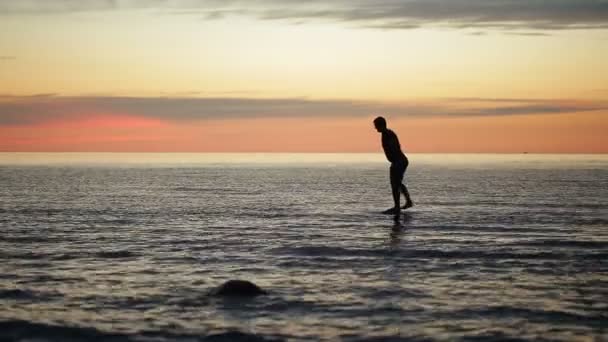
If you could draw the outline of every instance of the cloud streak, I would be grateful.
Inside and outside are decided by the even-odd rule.
[[[332,100],[319,100],[303,98],[226,98],[116,97],[109,96],[69,97],[45,94],[33,96],[0,96],[0,125],[27,125],[62,120],[78,120],[92,115],[107,114],[129,117],[135,116],[172,122],[181,121],[220,120],[256,118],[312,118],[367,117],[380,114],[396,117],[457,117],[556,114],[608,110],[608,103],[602,102],[535,99],[505,99],[459,98],[391,103],[364,101]]]
[[[608,1],[604,0],[375,0],[313,0],[309,1],[289,0],[149,0],[51,0],[0,0],[0,13],[62,13],[69,12],[130,9],[151,9],[175,13],[201,15],[208,19],[216,19],[234,15],[243,15],[265,20],[285,20],[299,23],[317,21],[337,22],[352,26],[388,29],[408,29],[426,26],[454,28],[520,30],[608,29]]]

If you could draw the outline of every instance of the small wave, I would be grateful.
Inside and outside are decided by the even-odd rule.
[[[222,188],[213,188],[193,187],[177,187],[173,188],[174,191],[187,192],[202,192],[200,193],[209,192],[214,193],[230,191],[230,189]]]
[[[420,206],[422,205],[429,206],[447,206],[451,207],[462,206],[479,206],[483,205],[502,206],[509,206],[513,203],[502,201],[495,201],[489,200],[487,201],[436,201],[420,202],[416,204]]]
[[[344,335],[343,338],[346,340],[351,340],[355,342],[431,342],[435,340],[423,337],[413,337],[391,336],[382,336],[366,338],[352,340],[352,336],[348,335]]]
[[[574,220],[571,222],[577,225],[598,226],[604,226],[608,225],[608,219],[596,218],[578,218]]]
[[[109,219],[101,220],[97,223],[109,223],[121,225],[128,225],[136,223],[137,221],[133,219],[115,218],[111,218],[113,219]]]
[[[135,219],[120,217],[124,215],[124,213],[120,211],[116,211],[110,212],[97,209],[67,208],[58,209],[38,208],[19,208],[17,209],[0,209],[0,214],[13,214],[26,216],[29,218],[41,218],[47,216],[55,216],[59,215],[73,219],[74,217],[85,218],[86,221],[90,223],[112,223],[122,225],[126,225],[136,223]],[[140,215],[149,213],[133,212],[129,212],[128,216]],[[43,239],[45,237],[39,237]]]
[[[569,255],[561,253],[545,252],[502,252],[498,251],[494,252],[486,251],[474,251],[452,250],[447,251],[439,250],[417,250],[419,251],[406,252],[410,257],[427,258],[442,258],[465,259],[530,259],[534,260],[541,259],[547,259],[551,260],[556,259],[562,259],[569,258]]]
[[[71,282],[84,281],[85,279],[81,277],[63,277],[55,276],[47,274],[44,274],[40,275],[36,275],[29,280],[33,283],[38,283],[59,282]]]
[[[22,253],[0,252],[0,258],[11,259],[35,260],[49,259],[49,255],[45,253],[26,252]]]
[[[29,299],[33,299],[37,297],[35,293],[31,291],[18,289],[3,289],[5,290],[0,290],[0,299],[16,299],[20,300]]]
[[[302,247],[291,247],[287,248],[283,247],[275,249],[271,252],[281,255],[307,256],[310,257],[386,257],[419,258],[436,258],[459,259],[562,259],[571,257],[568,254],[543,251],[535,252],[516,252],[456,250],[423,249],[407,250],[390,250],[368,249],[354,249],[338,247],[316,246],[304,246]],[[598,254],[586,254],[585,257],[596,258]]]
[[[391,288],[366,288],[367,294],[370,298],[381,299],[394,297],[401,298],[428,298],[432,296],[422,290],[418,289]]]
[[[52,215],[60,213],[64,210],[60,209],[40,208],[39,208],[18,208],[14,209],[0,209],[0,213],[14,213],[30,215],[33,214],[43,214]]]
[[[251,334],[248,334],[236,331],[232,331],[230,332],[220,333],[218,334],[210,335],[203,339],[203,341],[208,342],[269,342],[275,342],[284,341],[280,339],[269,338]]]
[[[107,259],[120,258],[126,258],[138,256],[138,254],[131,252],[127,250],[118,250],[114,251],[110,250],[109,251],[89,252],[72,252],[53,254],[36,254],[31,252],[22,254],[12,254],[10,258],[21,259],[34,260],[47,259],[53,261],[66,261],[84,258],[90,258],[90,257]]]
[[[62,254],[58,254],[51,257],[52,260],[59,261],[63,261],[76,259],[82,257],[82,255],[74,253],[60,253]]]
[[[56,325],[32,322],[21,320],[9,320],[5,321],[0,321],[0,340],[13,341],[31,340],[52,341],[134,341],[148,340],[159,341],[191,341],[196,340],[206,342],[280,342],[285,340],[281,338],[268,337],[236,331],[230,331],[213,334],[205,336],[200,336],[189,334],[173,334],[168,332],[158,331],[147,331],[133,334],[106,332],[90,327],[83,327]]]
[[[127,225],[131,225],[137,223],[137,220],[130,218],[105,217],[101,216],[91,216],[95,218],[87,218],[83,221],[90,224],[106,224]]]
[[[298,213],[291,210],[283,209],[285,210],[276,210],[270,211],[266,210],[252,211],[246,214],[252,218],[269,219],[286,219],[293,222],[303,218],[308,218],[310,214],[304,213]]]
[[[567,247],[586,248],[601,249],[608,248],[608,241],[594,241],[560,240],[544,240],[540,241],[518,242],[510,245],[517,246],[531,246],[554,247]]]
[[[581,259],[590,260],[597,260],[604,261],[608,260],[608,253],[587,253],[583,255],[582,254],[579,258]]]
[[[493,342],[497,341],[512,342],[527,342],[531,341],[540,342],[546,342],[551,340],[541,339],[535,337],[532,339],[527,339],[516,337],[506,334],[502,332],[491,332],[485,331],[478,334],[469,334],[465,335],[460,339],[461,341],[482,342]]]
[[[418,205],[433,206],[446,206],[450,207],[463,206],[482,206],[489,205],[499,207],[525,208],[530,209],[546,208],[548,209],[557,208],[594,209],[607,209],[608,205],[599,203],[569,203],[567,204],[551,202],[533,202],[527,203],[523,202],[515,203],[507,201],[491,200],[480,200],[476,201],[431,201],[418,203]]]
[[[338,256],[355,256],[366,257],[382,255],[386,255],[387,251],[381,251],[373,249],[352,249],[339,247],[317,246],[303,246],[301,247],[282,247],[272,250],[273,253],[290,255],[315,257]]]
[[[139,256],[138,254],[125,250],[118,250],[116,251],[84,252],[73,252],[53,254],[46,254],[30,252],[22,253],[23,254],[12,253],[0,254],[0,257],[4,257],[8,259],[39,260],[58,261],[66,261],[84,258],[89,258],[91,257],[108,259],[117,258],[126,258]]]
[[[129,341],[128,336],[115,334],[104,333],[93,328],[83,328],[63,326],[57,326],[18,320],[12,320],[8,321],[0,321],[0,338],[12,341],[29,340],[39,339],[45,341],[62,341],[66,340],[75,341],[87,341],[115,339],[117,341]]]
[[[34,300],[34,299],[38,301],[48,299],[52,297],[56,297],[58,294],[39,292],[31,290],[17,289],[0,289],[0,299],[17,300]]]
[[[46,236],[0,236],[0,241],[14,243],[41,243],[54,241],[57,240]]]
[[[175,191],[182,192],[195,192],[199,193],[222,194],[250,195],[259,195],[263,193],[260,191],[251,191],[245,190],[241,188],[240,189],[222,188],[214,187],[216,188],[208,187],[209,188],[201,187],[177,187],[172,189]]]
[[[118,250],[116,251],[103,251],[95,253],[95,256],[102,258],[112,259],[119,258],[126,258],[133,257],[137,256],[137,254],[129,251],[127,250]]]
[[[510,306],[490,306],[476,309],[467,309],[449,312],[445,312],[445,315],[451,317],[465,317],[469,319],[475,317],[486,318],[493,317],[497,317],[501,318],[510,317],[524,318],[532,322],[560,322],[568,324],[586,325],[592,327],[602,327],[602,316],[584,315],[561,311],[522,308]]]
[[[566,205],[562,203],[524,203],[520,205],[530,208],[530,207],[551,208],[564,208],[589,209],[608,209],[608,205],[604,204],[594,203],[569,203]]]

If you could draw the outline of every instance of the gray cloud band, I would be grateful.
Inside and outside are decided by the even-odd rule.
[[[337,100],[316,100],[301,98],[264,99],[242,98],[180,98],[158,97],[67,97],[51,95],[37,96],[0,96],[0,124],[7,125],[33,124],[58,119],[74,119],[93,114],[104,113],[116,115],[130,115],[174,121],[218,120],[252,118],[324,118],[347,117],[368,117],[378,114],[383,114],[392,117],[457,117],[571,113],[589,111],[608,110],[608,103],[600,102],[564,101],[537,99],[494,99],[472,98],[439,99],[434,101],[403,103],[389,103]]]
[[[375,0],[327,0],[323,1],[269,0],[83,0],[0,0],[0,13],[54,13],[86,11],[130,9],[151,9],[186,14],[201,15],[208,19],[216,19],[231,15],[243,15],[255,17],[264,20],[290,20],[301,22],[320,20],[350,24],[357,26],[390,29],[405,29],[423,26],[435,26],[455,28],[535,29],[540,30],[575,29],[608,29],[608,1],[604,0]]]

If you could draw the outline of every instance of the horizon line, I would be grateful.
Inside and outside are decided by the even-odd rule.
[[[309,152],[295,151],[297,152],[257,151],[240,152],[236,151],[226,152],[202,151],[200,152],[184,151],[99,151],[0,151],[0,154],[18,153],[21,154],[352,154],[383,155],[383,152]],[[480,154],[519,155],[608,155],[608,152],[410,152],[404,153],[407,155],[434,154]]]

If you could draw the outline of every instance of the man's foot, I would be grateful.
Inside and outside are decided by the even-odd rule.
[[[407,202],[403,207],[402,205],[401,209],[407,209],[413,207],[414,204],[413,201],[411,201]]]
[[[399,215],[400,213],[400,209],[398,208],[391,208],[382,212],[383,214],[394,215]]]

